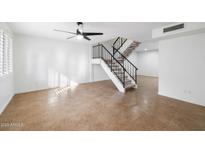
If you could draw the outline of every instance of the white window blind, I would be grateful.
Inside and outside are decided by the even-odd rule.
[[[13,66],[12,61],[12,38],[10,36],[3,32],[0,32],[0,77],[8,74],[12,72],[13,71],[12,64]]]
[[[0,77],[3,76],[3,34],[4,33],[0,32]]]
[[[8,69],[9,73],[13,72],[13,53],[12,55],[13,51],[13,43],[11,38],[9,38],[9,48],[8,61]]]

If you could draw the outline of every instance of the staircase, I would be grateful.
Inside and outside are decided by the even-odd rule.
[[[132,88],[137,87],[137,68],[121,53],[116,48],[114,52],[110,51],[107,50],[103,44],[99,44],[95,46],[93,46],[93,56],[92,63],[95,64],[100,64],[109,77],[113,82],[120,92],[124,92],[128,89]],[[123,40],[122,43],[124,42]]]
[[[136,48],[137,47],[139,46],[140,42],[134,41],[129,40],[129,41],[126,39],[121,38],[123,37],[118,37],[113,44],[113,49],[114,53],[116,49],[117,50],[121,52],[125,57],[128,57]],[[125,41],[122,41],[123,40]]]
[[[124,72],[123,67],[120,66],[118,62],[114,61],[112,62],[109,60],[106,61],[106,62],[111,69],[112,66],[112,70],[113,72],[123,84],[124,81],[124,88],[127,89],[135,86],[134,82],[133,84],[132,81],[132,80],[128,78],[128,76],[126,73],[124,77]],[[123,79],[124,78],[126,79]]]
[[[123,53],[124,56],[127,57],[132,53],[132,50],[133,52],[136,48],[137,47],[139,46],[140,42],[133,41],[130,45]]]

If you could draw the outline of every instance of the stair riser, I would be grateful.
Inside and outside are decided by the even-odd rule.
[[[116,65],[112,65],[113,70],[114,69],[117,69],[120,68],[118,69],[122,68]],[[111,65],[110,66],[111,68]]]
[[[122,64],[124,62],[122,61],[117,61],[120,63],[114,62],[113,61],[112,65],[119,65],[119,63]],[[109,65],[111,65],[111,62],[108,62]]]
[[[118,72],[124,72],[122,68],[120,67],[113,67],[112,70]]]
[[[114,71],[115,73],[121,75],[119,74],[123,74],[123,72],[118,72]]]
[[[118,76],[121,78],[123,78],[123,76],[121,75]],[[128,76],[125,76],[125,79],[128,79]]]

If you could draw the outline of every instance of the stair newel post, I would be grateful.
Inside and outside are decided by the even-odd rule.
[[[112,62],[113,57],[111,55],[111,73],[112,71],[112,66],[113,60]]]

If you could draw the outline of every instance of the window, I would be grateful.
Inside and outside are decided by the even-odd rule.
[[[10,73],[13,71],[12,56],[12,40],[10,36],[2,31],[0,31],[0,77],[1,77]]]
[[[0,33],[0,77],[3,76],[3,33]]]

